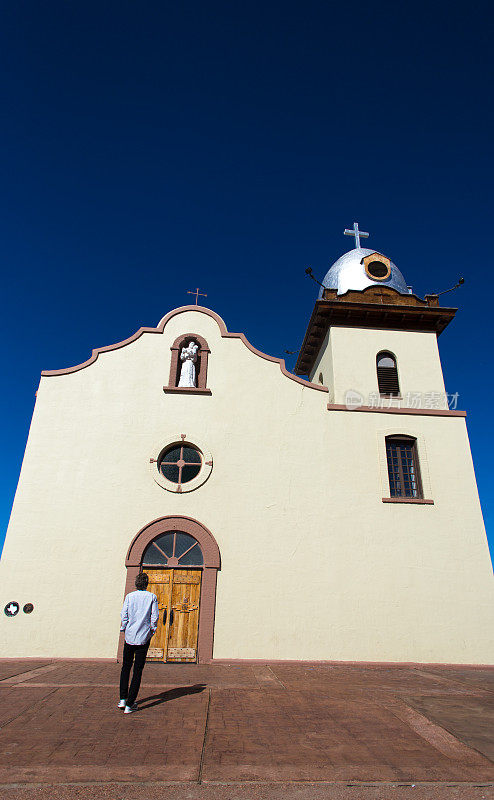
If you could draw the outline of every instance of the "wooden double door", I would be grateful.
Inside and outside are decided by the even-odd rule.
[[[193,663],[197,661],[197,649],[202,571],[195,569],[156,569],[142,568],[149,577],[148,590],[158,597],[159,617],[157,630],[150,643],[147,660],[154,661]]]

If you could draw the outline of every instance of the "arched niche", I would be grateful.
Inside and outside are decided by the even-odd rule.
[[[193,333],[187,333],[176,338],[171,348],[171,355],[169,381],[168,386],[163,387],[165,392],[176,392],[198,394],[211,394],[211,390],[207,388],[207,380],[208,358],[210,351],[207,341],[200,335]],[[196,387],[178,387],[181,366],[180,357],[181,349],[189,344],[193,339],[199,346],[199,350],[197,355],[196,370],[197,383]]]

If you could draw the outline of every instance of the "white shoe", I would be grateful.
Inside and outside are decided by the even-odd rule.
[[[138,707],[137,703],[135,703],[131,706],[125,705],[124,714],[132,713],[138,709]]]
[[[117,707],[122,709],[125,708],[126,704],[126,700],[124,699],[120,699],[118,703]]]

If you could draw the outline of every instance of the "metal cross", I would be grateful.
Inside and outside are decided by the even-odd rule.
[[[196,297],[195,303],[197,306],[198,302],[198,296],[202,296],[207,297],[207,294],[201,293],[200,292],[198,287],[195,291],[187,291],[188,294],[192,294],[197,296]]]
[[[369,233],[360,231],[359,230],[357,221],[353,223],[353,229],[344,229],[344,235],[350,235],[355,237],[355,248],[358,249],[360,248],[360,237],[369,237]]]

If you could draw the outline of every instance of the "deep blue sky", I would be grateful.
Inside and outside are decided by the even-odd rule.
[[[439,340],[448,390],[460,393],[459,407],[465,408],[484,513],[494,547],[494,503],[491,478],[493,381],[489,314],[493,204],[492,8],[490,4],[413,3],[231,2],[46,2],[18,0],[4,4],[0,13],[1,110],[0,246],[3,269],[4,380],[1,396],[3,427],[0,542],[7,525],[41,369],[60,369],[87,359],[92,349],[125,338],[142,325],[155,325],[168,310],[191,301],[186,291],[199,286],[209,294],[206,303],[223,317],[231,331],[243,331],[257,348],[278,356],[300,345],[318,289],[303,273],[309,263],[319,277],[352,242],[341,232],[355,220],[373,236],[364,243],[391,256],[419,295],[449,287],[463,274],[466,286],[444,299],[460,308],[457,318]]]

